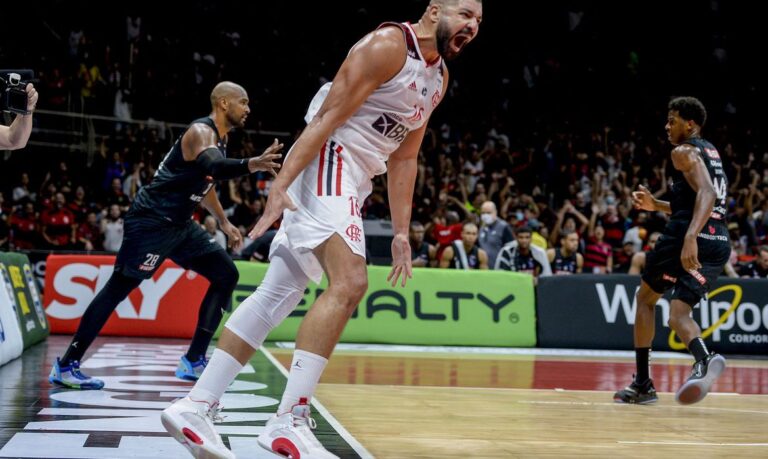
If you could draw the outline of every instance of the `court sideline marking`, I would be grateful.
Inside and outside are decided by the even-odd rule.
[[[362,459],[374,459],[373,455],[350,433],[346,429],[319,401],[317,398],[313,397],[311,403],[317,410]],[[260,350],[271,363],[288,379],[289,373],[271,353],[262,346]]]

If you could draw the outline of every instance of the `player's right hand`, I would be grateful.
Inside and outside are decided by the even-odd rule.
[[[652,194],[646,187],[642,185],[638,185],[639,191],[632,192],[632,199],[634,207],[639,210],[655,211],[655,205],[654,198]]]
[[[255,239],[263,235],[282,214],[286,208],[294,212],[297,208],[288,195],[287,190],[273,185],[270,190],[269,194],[263,215],[259,219],[254,227],[249,233],[250,239]]]

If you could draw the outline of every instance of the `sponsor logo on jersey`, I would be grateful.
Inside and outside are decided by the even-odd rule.
[[[704,150],[708,157],[714,159],[721,159],[717,150],[713,148],[704,148]]]
[[[414,105],[414,111],[413,115],[406,119],[410,122],[416,122],[421,121],[423,117],[424,107],[420,107],[416,105]]]
[[[413,81],[408,87],[409,90],[416,92],[418,91],[418,89],[415,81]]]
[[[389,114],[383,113],[377,120],[373,122],[372,127],[378,132],[388,139],[392,139],[399,143],[403,141],[409,132],[408,128],[397,121]]]
[[[433,95],[432,98],[432,106],[433,108],[437,106],[439,103],[441,99],[441,92],[438,90],[436,90]]]
[[[672,276],[665,273],[664,273],[662,277],[663,280],[668,281],[673,283],[677,282],[677,278]]]

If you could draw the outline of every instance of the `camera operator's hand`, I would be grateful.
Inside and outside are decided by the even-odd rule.
[[[34,87],[33,83],[28,83],[25,90],[27,94],[28,99],[27,106],[27,111],[32,113],[35,109],[39,97],[38,93]]]

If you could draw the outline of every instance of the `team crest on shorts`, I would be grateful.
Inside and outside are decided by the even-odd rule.
[[[350,224],[346,230],[346,234],[352,242],[359,242],[361,241],[361,237],[362,231],[360,227],[354,224]]]

